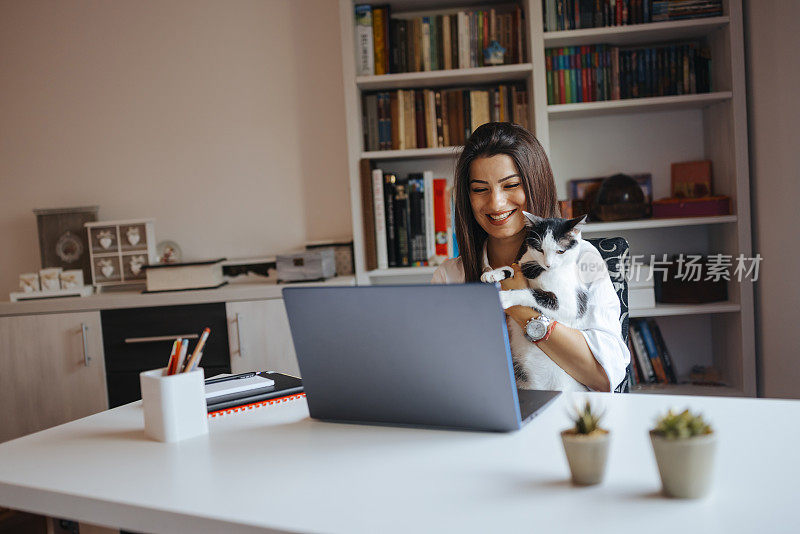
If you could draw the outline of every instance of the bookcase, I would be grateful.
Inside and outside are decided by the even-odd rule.
[[[722,0],[722,16],[665,22],[544,32],[542,0],[521,0],[517,3],[524,11],[526,63],[508,65],[357,77],[353,0],[340,0],[340,14],[349,173],[357,284],[427,283],[436,266],[366,270],[359,163],[366,158],[399,174],[429,170],[442,177],[452,176],[459,147],[365,152],[363,144],[361,97],[365,91],[496,83],[519,80],[528,86],[528,125],[550,156],[560,199],[565,198],[568,179],[624,173],[650,172],[653,179],[653,199],[670,196],[670,163],[706,159],[712,160],[714,194],[730,196],[731,214],[723,216],[673,219],[650,219],[586,224],[585,237],[625,236],[634,254],[718,254],[752,256],[742,9],[741,0]],[[711,50],[711,93],[548,105],[545,54],[546,48],[601,44],[626,46],[692,39],[700,41]],[[730,277],[727,301],[693,305],[657,304],[654,308],[630,310],[631,317],[655,317],[680,375],[686,376],[693,365],[715,366],[727,387],[682,385],[644,386],[642,391],[696,394],[756,396],[756,375],[752,279]],[[393,15],[491,7],[496,3],[465,0],[398,0],[389,2]]]

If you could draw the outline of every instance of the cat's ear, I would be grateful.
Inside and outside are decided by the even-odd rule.
[[[567,223],[567,233],[571,234],[573,237],[578,235],[582,230],[585,224],[588,215],[582,215],[582,216],[568,220]]]
[[[526,226],[532,226],[541,223],[544,219],[533,214],[523,210],[522,212],[526,219]]]

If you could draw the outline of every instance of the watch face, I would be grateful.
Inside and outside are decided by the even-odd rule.
[[[547,330],[547,326],[541,321],[537,320],[532,320],[527,323],[526,329],[528,336],[535,340],[542,338],[546,334]]]

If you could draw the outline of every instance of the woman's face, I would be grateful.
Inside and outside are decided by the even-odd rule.
[[[511,157],[504,154],[489,157],[475,158],[470,167],[469,196],[473,214],[478,223],[491,237],[499,239],[514,237],[525,230],[525,218],[522,211],[527,208],[527,201],[520,175]]]

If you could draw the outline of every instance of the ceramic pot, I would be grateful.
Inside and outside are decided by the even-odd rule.
[[[710,434],[680,439],[668,439],[651,430],[650,436],[661,480],[664,493],[668,496],[679,498],[699,498],[707,495],[710,490],[716,446],[716,434]]]
[[[576,434],[572,428],[561,433],[562,441],[569,466],[571,471],[573,483],[579,485],[593,485],[602,482],[606,467],[610,437],[609,431],[599,430],[590,435]]]

